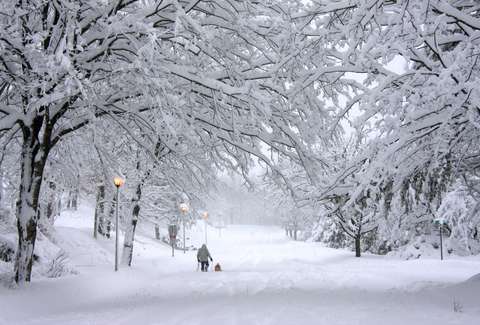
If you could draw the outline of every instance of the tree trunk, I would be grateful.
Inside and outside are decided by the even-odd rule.
[[[16,205],[16,213],[18,237],[18,244],[15,262],[15,280],[17,283],[30,282],[33,263],[34,248],[37,234],[38,212],[38,202],[45,164],[49,150],[51,130],[47,124],[43,133],[43,143],[39,143],[39,135],[43,122],[43,117],[38,117],[33,120],[32,127],[23,127],[23,139],[21,155],[21,173],[18,198]]]
[[[77,211],[78,207],[78,192],[76,191],[74,191],[72,198],[71,205],[71,209],[74,209],[72,210]]]
[[[102,184],[97,186],[97,190],[96,205],[94,220],[94,227],[93,232],[94,238],[97,238],[97,232],[99,232],[103,235],[103,230],[104,212],[105,190],[105,186]]]
[[[75,189],[72,194],[72,198],[71,207],[74,211],[77,211],[78,207],[79,194],[80,184],[80,176],[78,173],[77,178],[77,183]]]
[[[0,170],[0,223],[6,221],[7,219],[7,212],[5,208],[5,195],[3,179],[3,172],[4,171]]]
[[[28,187],[32,188],[34,187],[31,180],[24,179],[21,183],[20,187],[19,198],[17,202],[16,212],[17,218],[18,245],[16,254],[15,267],[15,280],[17,283],[28,282],[31,280],[31,273],[32,269],[34,248],[37,232],[37,209],[34,205],[33,201],[35,200],[33,191],[28,191]],[[22,175],[24,172],[26,166],[22,166]]]
[[[358,235],[354,238],[355,242],[355,256],[357,257],[361,257],[361,247],[360,238],[362,238]]]
[[[132,219],[130,223],[128,225],[127,223],[127,228],[125,233],[124,244],[122,259],[122,264],[126,265],[131,266],[133,255],[133,248],[135,232],[138,219]]]
[[[54,214],[56,206],[55,201],[56,196],[55,194],[56,186],[55,182],[49,180],[48,185],[48,201],[46,209],[46,213],[45,215],[48,222],[52,225],[53,225],[54,221],[55,214]]]
[[[112,225],[112,221],[115,217],[115,209],[117,201],[116,195],[113,195],[111,202],[109,214],[105,221],[105,233],[104,235],[108,238],[110,238]]]
[[[62,207],[62,202],[63,190],[59,193],[57,205],[56,216],[57,217],[61,215]]]
[[[297,241],[297,237],[298,227],[296,220],[293,225],[293,237],[295,241]]]
[[[140,206],[139,204],[141,197],[141,182],[137,186],[136,193],[132,200],[133,207],[131,215],[131,221],[127,223],[127,228],[125,234],[124,241],[124,245],[122,257],[122,264],[126,265],[131,266],[133,254],[133,248],[135,232],[139,214],[140,210]]]
[[[159,225],[157,224],[155,224],[155,238],[158,240],[160,240],[160,232]]]
[[[68,192],[67,204],[66,208],[69,209],[71,208],[72,198],[72,192],[70,189]]]
[[[1,214],[3,210],[4,204],[4,193],[3,176],[3,170],[0,170],[0,217],[1,219]]]

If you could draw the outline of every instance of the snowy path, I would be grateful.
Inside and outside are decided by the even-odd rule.
[[[123,268],[117,273],[113,272],[111,250],[112,241],[100,240],[98,244],[90,238],[90,230],[65,227],[58,230],[68,251],[77,256],[72,261],[81,274],[57,279],[34,281],[29,287],[15,290],[0,289],[0,323],[9,324],[258,324],[425,324],[480,324],[480,279],[462,282],[480,271],[480,258],[468,258],[442,261],[434,260],[406,261],[370,255],[357,259],[349,251],[329,249],[315,243],[291,242],[279,228],[254,226],[235,226],[225,229],[220,238],[215,230],[210,233],[209,246],[215,261],[220,261],[225,271],[220,273],[206,273],[196,272],[195,252],[176,252],[175,259],[170,256],[171,250],[150,238],[140,237],[136,247],[135,265],[131,269]],[[453,299],[463,305],[463,313],[453,312]],[[200,242],[204,234],[198,230],[190,236]],[[19,312],[27,303],[29,308]]]

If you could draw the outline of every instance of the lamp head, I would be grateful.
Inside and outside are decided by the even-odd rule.
[[[123,185],[125,181],[120,177],[116,176],[115,178],[114,176],[114,183],[117,188],[118,188]]]
[[[203,212],[202,216],[204,220],[207,220],[208,218],[208,212],[206,211],[204,212]]]
[[[185,203],[181,203],[179,206],[180,211],[183,213],[187,213],[189,210],[189,208],[187,204]]]

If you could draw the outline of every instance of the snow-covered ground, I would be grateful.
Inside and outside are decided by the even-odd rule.
[[[68,214],[57,221],[58,244],[71,255],[71,263],[78,272],[58,279],[36,279],[26,287],[14,289],[0,288],[0,324],[243,324],[370,324],[436,324],[480,324],[480,276],[472,277],[480,272],[480,258],[458,258],[445,260],[427,259],[409,261],[370,255],[355,259],[352,252],[326,248],[316,243],[292,242],[280,228],[256,226],[230,226],[222,231],[221,236],[216,229],[209,228],[208,245],[215,261],[220,263],[225,271],[204,273],[197,271],[195,252],[176,251],[176,256],[172,258],[170,248],[153,239],[153,226],[150,236],[145,225],[141,229],[134,248],[134,264],[131,268],[123,267],[117,273],[113,271],[113,239],[92,240],[90,211],[83,210],[78,214]],[[192,243],[200,245],[204,237],[202,224],[186,233]],[[454,302],[461,311],[454,312]]]

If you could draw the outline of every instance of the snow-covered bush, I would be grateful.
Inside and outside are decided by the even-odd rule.
[[[434,237],[429,235],[422,235],[412,239],[412,240],[405,245],[398,247],[393,251],[388,254],[392,256],[397,256],[403,259],[409,260],[410,259],[417,259],[423,257],[438,257],[440,254],[438,249],[439,247],[438,241],[436,241]]]
[[[9,262],[13,261],[15,252],[15,246],[13,242],[9,239],[7,237],[3,236],[0,233],[0,260],[5,262]]]
[[[394,210],[387,220],[383,221],[383,226],[379,227],[379,238],[387,238],[394,252],[390,253],[407,259],[439,256],[440,241],[438,225],[434,225],[434,220],[439,218],[445,221],[442,232],[443,238],[443,249],[444,255],[474,255],[480,253],[480,243],[478,235],[478,228],[480,221],[477,211],[477,202],[463,182],[457,181],[451,185],[449,190],[442,198],[437,209],[430,212],[422,211],[421,204],[417,204],[416,208],[402,214],[400,209]]]
[[[405,192],[399,191],[393,196],[388,213],[381,214],[376,219],[377,229],[362,236],[361,243],[362,251],[366,251],[376,254],[388,254],[398,256],[405,259],[414,259],[422,257],[438,257],[440,245],[439,230],[438,225],[434,224],[434,219],[441,218],[446,222],[443,228],[443,255],[474,255],[480,253],[479,227],[480,223],[477,200],[471,193],[464,182],[457,181],[450,186],[450,190],[439,199],[438,209],[434,209],[437,204],[433,204],[428,201],[428,195],[418,194],[412,185]],[[318,219],[310,232],[309,240],[322,242],[330,247],[339,248],[352,246],[352,241],[332,218],[323,217]]]
[[[342,248],[346,247],[349,243],[349,239],[344,232],[331,218],[325,217],[319,220],[312,231],[311,237],[309,240],[321,242],[325,244],[329,247],[336,248]]]
[[[457,255],[480,254],[480,242],[478,236],[478,228],[480,224],[480,219],[477,212],[477,203],[462,184],[457,184],[456,188],[447,194],[442,203],[437,213],[438,217],[445,220],[449,235],[445,242],[446,251],[451,251]]]
[[[34,253],[33,272],[35,276],[42,277],[60,277],[67,274],[75,274],[76,272],[69,264],[68,256],[66,252],[59,247],[57,245],[51,238],[47,237],[40,231],[38,234],[38,240],[36,244]],[[15,248],[16,234],[12,232],[5,232],[0,235],[0,281],[9,286],[13,275],[13,266],[15,255]],[[54,232],[48,235],[54,236]]]
[[[47,277],[51,278],[55,278],[60,277],[67,274],[76,274],[76,271],[75,271],[69,266],[68,261],[69,261],[67,253],[63,250],[60,250],[56,255],[50,262],[47,270],[45,274]]]

